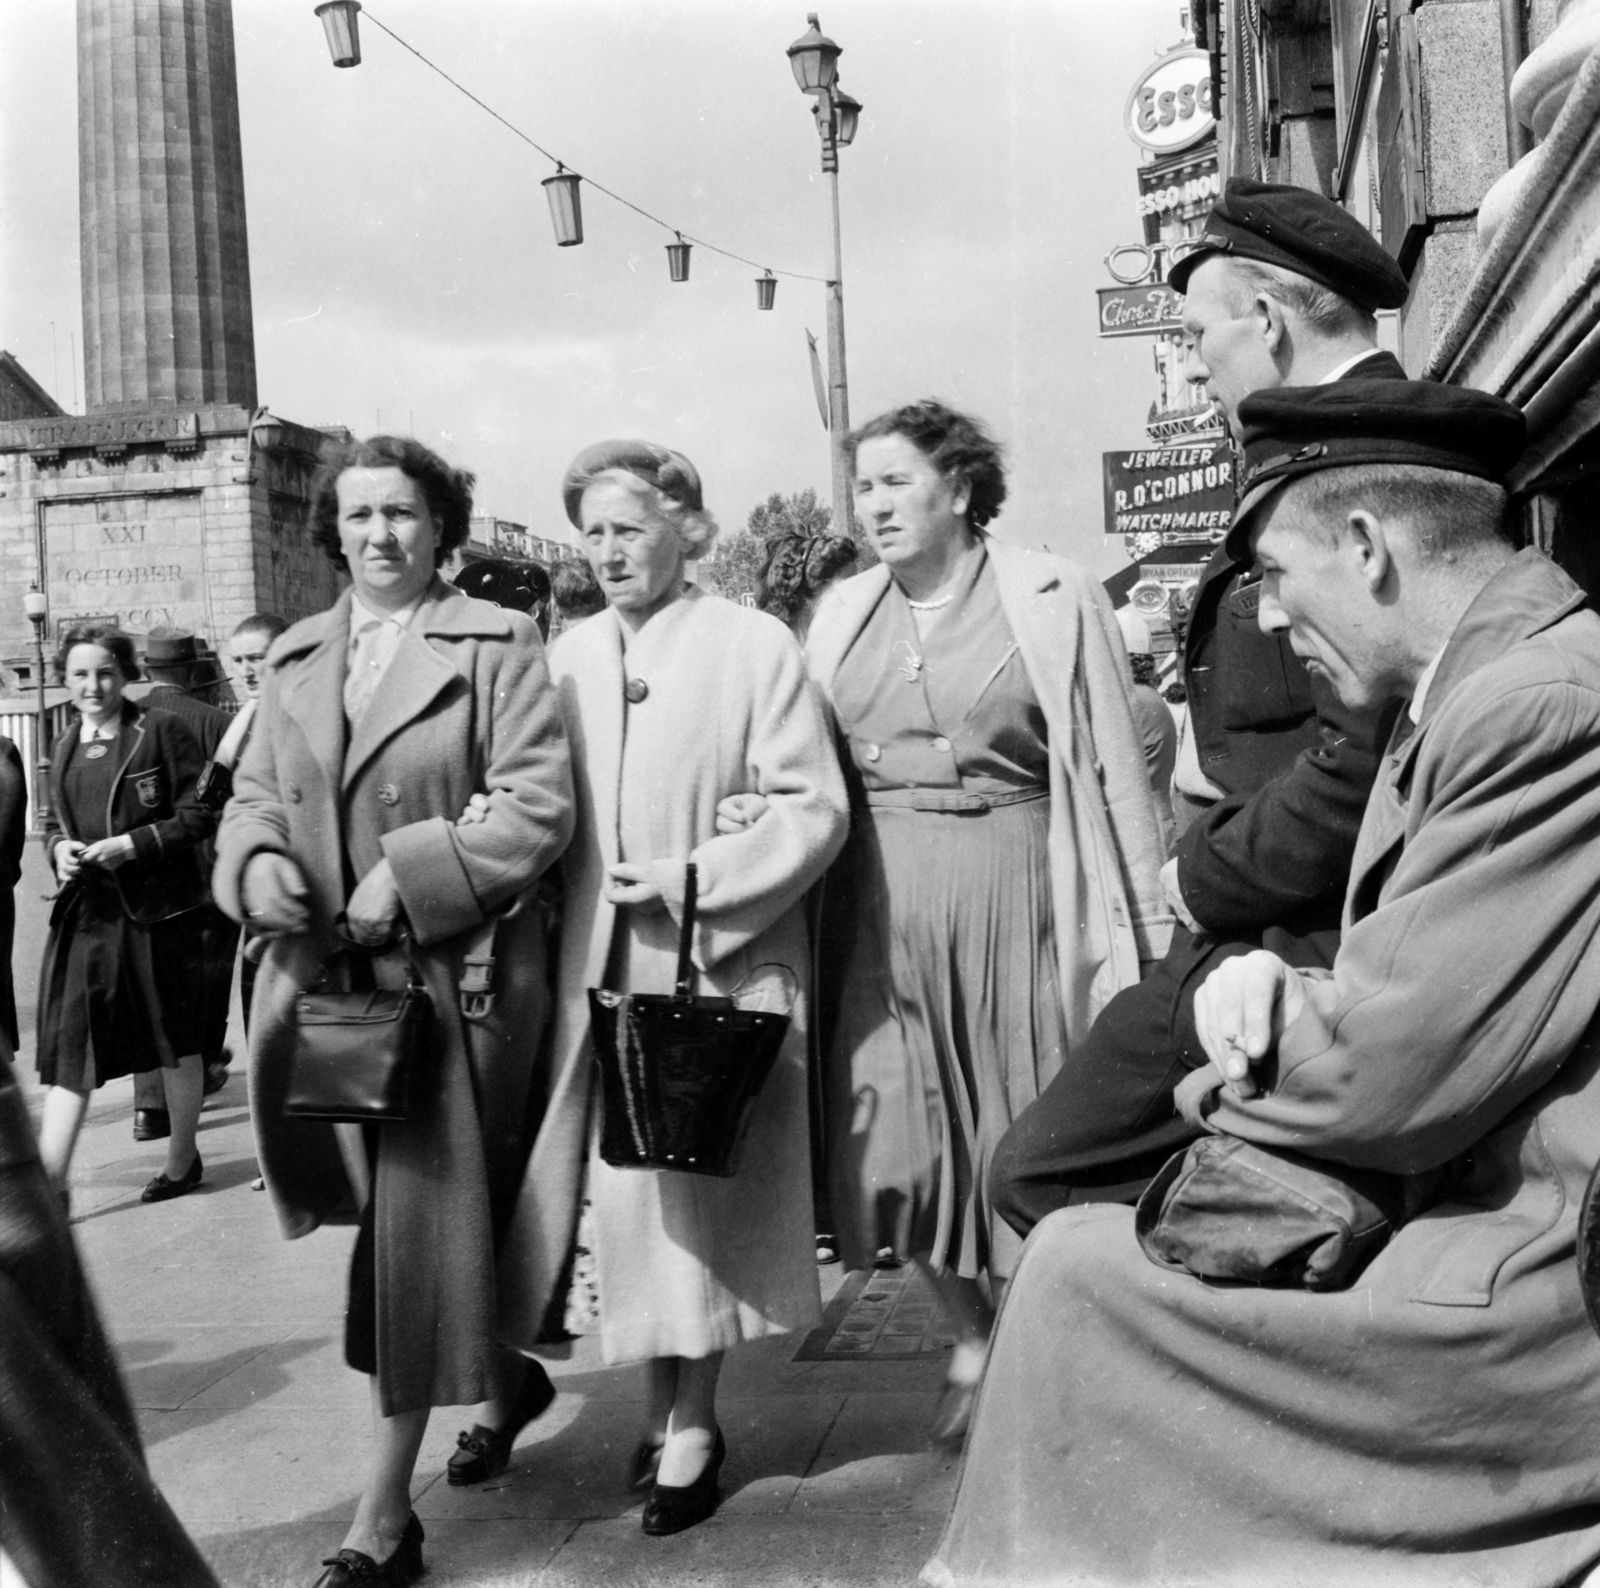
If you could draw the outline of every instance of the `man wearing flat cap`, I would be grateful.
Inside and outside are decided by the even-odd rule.
[[[1017,1118],[995,1155],[989,1183],[998,1211],[1022,1234],[1057,1207],[1084,1202],[1132,1202],[1167,1157],[1195,1135],[1170,1102],[1177,1081],[1205,1060],[1191,1018],[1194,993],[1215,963],[1266,944],[1300,967],[1327,966],[1337,946],[1340,906],[1359,823],[1390,720],[1382,708],[1351,711],[1307,672],[1282,636],[1260,632],[1248,562],[1219,547],[1199,582],[1187,629],[1183,664],[1190,712],[1173,782],[1182,835],[1163,876],[1181,922],[1166,957],[1137,984],[1114,998],[1038,1100]],[[1190,379],[1202,383],[1236,436],[1239,403],[1252,390],[1350,380],[1405,379],[1399,362],[1376,346],[1375,310],[1403,304],[1408,286],[1397,264],[1355,219],[1333,202],[1302,188],[1232,179],[1193,250],[1173,267],[1169,279],[1184,293]]]
[[[1600,1556],[1600,1344],[1586,1316],[1575,1253],[1580,1208],[1600,1131],[1600,621],[1573,580],[1537,551],[1512,549],[1503,479],[1524,445],[1521,413],[1495,397],[1459,388],[1383,380],[1261,393],[1240,403],[1246,473],[1232,545],[1262,569],[1259,617],[1354,709],[1394,695],[1405,702],[1365,812],[1344,907],[1344,938],[1329,970],[1304,974],[1267,950],[1228,960],[1202,986],[1195,1018],[1210,1063],[1182,1084],[1180,1104],[1209,1136],[1188,1153],[1187,1225],[1175,1221],[1175,1186],[1159,1180],[1138,1210],[1072,1207],[1043,1221],[1023,1251],[992,1352],[953,1517],[928,1580],[946,1583],[1226,1583],[1234,1587],[1526,1588],[1579,1582]],[[1311,1173],[1320,1187],[1363,1180],[1399,1228],[1340,1288],[1318,1288],[1309,1245],[1243,1284],[1243,1265],[1302,1215]]]

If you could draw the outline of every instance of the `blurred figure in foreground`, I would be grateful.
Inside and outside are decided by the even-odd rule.
[[[29,1588],[218,1588],[214,1578],[149,1476],[134,1413],[89,1292],[64,1211],[41,1162],[21,1090],[13,1074],[11,1043],[0,1034],[0,1577],[8,1560]]]

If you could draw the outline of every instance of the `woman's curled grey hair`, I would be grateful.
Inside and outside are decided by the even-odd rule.
[[[576,457],[565,473],[562,490],[565,509],[573,527],[581,527],[581,502],[584,491],[592,484],[608,478],[635,488],[643,486],[639,494],[649,503],[659,519],[675,532],[691,561],[707,553],[720,530],[714,518],[704,506],[700,478],[693,464],[683,454],[653,443],[637,440],[611,440],[593,444]]]

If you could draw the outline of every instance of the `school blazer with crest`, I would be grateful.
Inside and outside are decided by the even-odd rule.
[[[119,761],[104,815],[108,834],[131,836],[136,852],[126,863],[109,872],[127,919],[148,926],[201,906],[209,898],[198,848],[214,829],[215,817],[193,799],[194,786],[204,763],[201,747],[182,721],[170,713],[124,701],[118,738],[112,748]],[[81,838],[81,813],[74,811],[64,792],[64,771],[80,739],[80,723],[74,723],[63,735],[53,752],[49,776],[51,803],[44,827],[46,852],[53,864],[54,850],[63,838]]]

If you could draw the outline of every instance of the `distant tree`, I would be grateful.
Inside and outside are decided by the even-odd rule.
[[[809,488],[788,497],[776,492],[751,510],[745,528],[719,540],[713,558],[702,566],[702,580],[719,593],[734,600],[754,591],[755,579],[767,561],[773,541],[795,534],[808,538],[830,534],[832,522],[831,507],[819,502],[814,489]],[[857,529],[851,536],[858,548],[860,568],[878,559]]]

